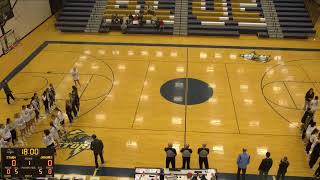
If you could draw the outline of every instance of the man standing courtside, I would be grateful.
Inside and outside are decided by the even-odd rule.
[[[207,157],[209,153],[209,149],[207,147],[206,149],[206,144],[203,144],[201,148],[198,148],[199,162],[199,166],[201,170],[203,166],[203,164],[205,165],[205,169],[209,169],[208,159]]]
[[[98,140],[95,134],[92,135],[93,141],[91,143],[90,149],[93,151],[95,160],[95,165],[97,169],[98,167],[98,156],[99,154],[100,158],[102,165],[104,164],[103,151],[104,146],[102,141],[99,138]]]
[[[242,177],[241,179],[244,180],[245,180],[246,169],[248,164],[250,163],[250,156],[247,152],[247,149],[243,148],[241,155],[240,153],[237,159],[238,170],[237,173],[237,180],[240,180],[240,175],[240,171],[242,171]]]
[[[13,97],[12,92],[8,85],[8,81],[6,80],[5,79],[2,83],[2,87],[6,95],[8,105],[9,103],[10,105],[10,98],[13,100],[15,100],[14,95]]]
[[[170,143],[167,145],[169,146],[164,149],[166,153],[166,169],[167,167],[168,169],[171,162],[172,168],[175,168],[175,158],[177,154],[175,149],[174,149],[172,144]]]
[[[269,170],[271,169],[273,162],[273,160],[269,157],[271,156],[270,152],[267,152],[266,154],[266,158],[262,160],[261,164],[260,162],[259,171],[259,176],[260,180],[267,180]]]
[[[184,148],[182,148],[180,152],[182,153],[182,158],[183,162],[182,165],[182,169],[185,169],[185,165],[187,164],[187,169],[190,169],[190,157],[192,153],[192,150],[190,149],[188,144],[186,144]]]

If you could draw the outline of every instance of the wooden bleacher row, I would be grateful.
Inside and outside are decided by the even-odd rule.
[[[239,36],[240,33],[255,34],[260,31],[265,32],[267,31],[265,20],[261,7],[259,0],[207,0],[203,1],[199,0],[189,0],[189,13],[188,28],[189,34],[200,35],[214,35]]]

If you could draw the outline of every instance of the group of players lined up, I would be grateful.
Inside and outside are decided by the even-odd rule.
[[[31,136],[35,129],[36,124],[41,121],[40,114],[41,107],[39,97],[37,93],[34,93],[29,104],[22,105],[22,110],[19,112],[14,114],[14,120],[11,120],[11,118],[6,118],[6,124],[0,124],[0,148],[11,147],[21,144],[22,146],[26,146],[26,137]],[[50,129],[44,130],[44,135],[43,139],[46,146],[59,145],[62,136],[66,133],[65,124],[65,120],[63,112],[56,106],[56,98],[55,100],[56,93],[54,88],[51,83],[48,88],[46,88],[41,97],[43,105],[45,109],[44,117],[49,117],[50,121]],[[77,117],[80,110],[80,98],[78,94],[78,90],[76,86],[72,86],[72,92],[70,93],[68,98],[65,102],[66,113],[69,119],[70,125],[73,123],[75,117]],[[8,85],[7,81],[2,82],[2,87],[7,90],[5,92],[8,98],[7,99],[8,104],[10,104],[10,98],[16,100],[13,95]],[[49,144],[48,145],[50,139],[51,144]]]

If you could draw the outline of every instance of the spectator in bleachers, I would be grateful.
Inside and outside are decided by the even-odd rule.
[[[133,25],[139,25],[138,15],[137,14],[134,16]]]
[[[182,169],[185,169],[185,165],[187,164],[187,169],[190,169],[190,157],[192,153],[192,150],[190,149],[188,144],[186,144],[184,148],[182,148],[180,152],[182,153],[182,161],[183,159],[182,165]]]
[[[130,13],[128,19],[129,17],[129,24],[132,24],[134,19],[134,18],[131,12]]]
[[[170,143],[169,142],[168,147],[167,146],[164,150],[166,153],[166,168],[169,168],[170,162],[173,169],[174,167],[175,169],[175,158],[177,154],[175,149],[173,147],[172,143]]]
[[[240,179],[240,171],[242,171],[242,177],[241,179],[244,180],[245,180],[245,177],[247,166],[250,162],[250,156],[247,152],[247,149],[243,148],[241,155],[240,153],[237,159],[237,164],[238,168],[237,173],[237,180],[241,180]]]
[[[261,164],[260,162],[259,170],[259,174],[260,180],[267,180],[269,170],[271,169],[273,162],[272,158],[269,157],[271,156],[270,152],[267,152],[266,154],[266,158],[262,160]]]
[[[305,96],[305,102],[304,109],[306,110],[309,106],[311,101],[314,97],[314,95],[313,88],[310,88],[307,92]]]
[[[138,17],[139,25],[142,26],[143,24],[143,13],[141,10],[138,15]]]
[[[157,25],[156,24],[156,23],[158,19],[156,15],[157,14],[153,14],[151,18],[151,24]]]
[[[163,31],[164,29],[164,22],[165,21],[161,20],[159,22],[159,31]]]
[[[288,158],[285,156],[280,162],[276,178],[276,180],[280,180],[281,177],[281,180],[284,180],[285,179],[285,175],[287,171],[287,169],[289,165]]]
[[[209,169],[208,158],[209,150],[206,146],[206,144],[202,144],[202,147],[200,148],[198,148],[199,162],[199,166],[201,170],[203,168],[203,164],[205,165],[205,169]]]
[[[126,14],[122,17],[122,21],[121,24],[126,23],[127,23],[127,22],[129,19],[128,14]]]

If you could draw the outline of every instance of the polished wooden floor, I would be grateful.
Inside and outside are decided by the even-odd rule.
[[[22,99],[31,96],[34,91],[41,93],[48,82],[53,83],[57,91],[58,105],[64,109],[64,100],[72,84],[72,79],[69,72],[73,66],[77,66],[80,72],[81,115],[69,130],[79,129],[90,135],[94,133],[105,143],[106,165],[112,167],[134,167],[138,166],[163,167],[165,155],[163,149],[169,141],[177,148],[182,148],[185,139],[195,151],[202,143],[207,143],[211,151],[209,158],[210,166],[217,168],[221,172],[236,172],[236,157],[243,147],[247,148],[251,156],[251,163],[248,168],[248,173],[256,174],[258,166],[266,151],[270,151],[275,162],[270,173],[275,175],[280,159],[287,155],[291,164],[287,174],[297,176],[309,176],[314,173],[308,167],[298,128],[302,112],[305,91],[312,87],[316,90],[316,94],[320,94],[320,51],[256,50],[257,53],[271,55],[272,61],[264,64],[242,60],[239,55],[251,51],[247,49],[209,48],[153,46],[70,44],[52,43],[44,49],[19,73],[9,83],[16,96],[21,99],[8,107],[4,99],[0,102],[1,116],[2,122],[7,116],[12,117],[26,101]],[[1,80],[38,47],[44,41],[122,42],[169,44],[221,45],[305,48],[320,48],[319,39],[301,40],[282,40],[260,39],[251,36],[238,38],[218,38],[155,36],[110,34],[73,34],[56,32],[53,25],[54,18],[49,20],[23,40],[18,47],[0,59],[0,74]],[[214,89],[213,97],[204,103],[187,107],[169,102],[160,95],[160,88],[166,81],[183,77],[190,77],[207,82]],[[86,150],[67,160],[71,149],[59,149],[56,163],[70,165],[94,165],[92,153]],[[48,127],[48,121],[43,121],[37,127],[37,133],[28,139],[28,146],[42,147],[42,130]],[[193,153],[191,167],[197,167],[197,153]],[[178,153],[177,166],[181,165],[181,157]],[[318,112],[316,118],[317,123],[320,116]],[[4,98],[3,92],[0,97]]]

